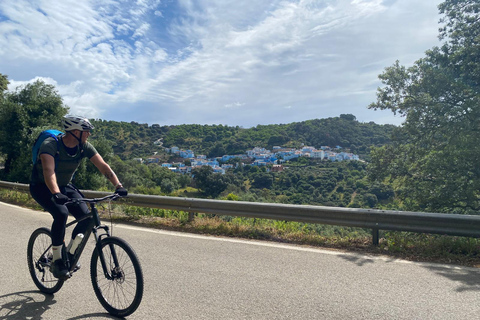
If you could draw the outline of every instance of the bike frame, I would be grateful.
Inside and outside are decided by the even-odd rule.
[[[91,199],[87,198],[77,198],[69,199],[65,204],[70,209],[78,209],[86,214],[77,214],[77,219],[65,224],[65,229],[76,225],[72,236],[79,232],[83,233],[83,238],[73,254],[67,253],[65,246],[62,246],[62,257],[69,271],[64,270],[65,277],[56,277],[54,262],[62,262],[53,260],[51,237],[51,230],[45,227],[37,228],[29,238],[27,249],[27,260],[29,272],[33,281],[40,291],[47,294],[52,294],[58,292],[64,284],[80,267],[78,263],[80,257],[83,253],[93,232],[95,243],[90,260],[90,277],[94,292],[101,305],[113,316],[125,317],[135,312],[141,303],[144,291],[144,280],[141,265],[137,254],[125,240],[111,235],[111,230],[100,221],[99,213],[100,207],[95,206],[98,202],[117,199],[121,196],[115,193],[102,198]],[[78,230],[78,222],[81,222],[82,230]],[[81,209],[75,206],[81,205]],[[83,203],[88,206],[84,207]]]
[[[105,277],[111,281],[114,277],[109,272],[107,268],[104,255],[101,249],[101,241],[103,238],[111,236],[109,228],[107,225],[102,225],[99,216],[95,203],[111,198],[113,196],[105,196],[107,197],[92,199],[72,199],[71,206],[83,202],[87,202],[90,206],[90,214],[66,224],[66,229],[84,220],[91,219],[83,238],[82,242],[78,246],[73,256],[72,262],[71,260],[70,262],[67,254],[62,255],[70,263],[69,271],[72,272],[78,261],[92,233],[94,234],[95,241],[96,245],[94,250],[98,251],[101,263]],[[111,245],[110,247],[115,266],[119,267],[118,259],[114,247]],[[105,232],[101,234],[97,232],[101,229]],[[44,253],[43,256],[52,246],[51,244]]]

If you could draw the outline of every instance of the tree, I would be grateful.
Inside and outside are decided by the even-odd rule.
[[[254,176],[254,180],[252,184],[253,187],[260,189],[267,188],[267,189],[271,188],[271,187],[273,183],[273,178],[272,174],[262,172]]]
[[[208,178],[214,173],[212,168],[209,166],[202,166],[198,168],[193,168],[192,173],[196,187],[204,191],[208,184]]]
[[[340,119],[342,119],[350,121],[356,121],[356,117],[354,115],[350,114],[340,114]]]
[[[83,160],[75,173],[74,180],[75,185],[82,189],[95,190],[102,188],[108,187],[112,187],[110,183],[96,168],[90,161]],[[98,137],[94,135],[91,140],[89,140],[98,152],[104,159],[108,164],[113,159],[113,155],[112,142],[108,141],[103,137]]]
[[[368,192],[376,196],[378,201],[379,200],[386,200],[394,196],[394,192],[393,188],[389,185],[387,185],[378,182],[373,184],[369,187]]]
[[[222,143],[216,143],[215,145],[207,155],[209,158],[218,157],[219,157],[226,154],[226,150],[223,145]]]
[[[209,166],[201,166],[203,167],[193,169],[192,172],[196,186],[201,190],[202,190],[205,195],[209,197],[215,198],[228,188],[229,178],[224,175],[214,173],[213,169]]]
[[[17,88],[15,92],[7,92],[0,101],[0,153],[5,156],[4,178],[11,181],[28,182],[31,169],[31,149],[35,140],[39,133],[41,128],[58,128],[61,119],[67,112],[68,108],[64,106],[62,99],[53,86],[45,84],[43,81],[37,80],[36,82]],[[2,78],[6,79],[3,75]]]
[[[160,186],[162,191],[163,192],[167,194],[171,193],[175,190],[178,189],[178,185],[176,184],[176,180],[170,180],[166,179],[162,181]]]
[[[377,196],[373,194],[367,193],[364,196],[366,202],[369,207],[374,207],[378,202]]]
[[[221,193],[227,189],[229,181],[228,178],[221,174],[215,173],[209,177],[206,185],[204,191],[205,195],[214,198],[218,197]]]
[[[440,13],[445,15],[440,21],[445,24],[440,30],[440,39],[445,40],[441,47],[435,47],[426,52],[425,58],[418,59],[410,69],[400,65],[398,61],[379,76],[385,86],[378,89],[376,102],[369,106],[374,109],[388,109],[406,118],[403,124],[393,135],[393,144],[373,150],[370,168],[370,178],[379,181],[387,180],[393,183],[404,199],[409,198],[410,209],[432,211],[472,212],[480,209],[480,122],[480,3],[475,0],[448,0],[439,5]]]
[[[5,90],[6,91],[7,91],[9,82],[7,76],[0,73],[0,98],[2,98]]]

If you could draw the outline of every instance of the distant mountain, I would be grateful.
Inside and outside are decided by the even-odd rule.
[[[94,138],[103,137],[112,143],[114,152],[124,159],[147,156],[160,149],[153,143],[160,139],[163,147],[169,147],[176,146],[183,149],[191,149],[197,154],[205,154],[210,157],[228,154],[240,154],[254,147],[264,147],[270,149],[274,146],[281,146],[298,148],[304,145],[316,147],[325,146],[334,147],[338,145],[362,156],[368,154],[370,147],[384,145],[390,142],[389,138],[396,125],[378,125],[373,122],[365,123],[358,122],[352,114],[343,114],[338,117],[312,120],[287,124],[261,125],[251,128],[245,128],[220,125],[178,125],[166,126],[141,124],[134,122],[120,122],[100,120],[92,120],[96,128]]]

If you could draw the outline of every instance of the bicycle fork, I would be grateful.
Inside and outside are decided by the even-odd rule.
[[[109,228],[105,225],[101,225],[93,229],[93,231],[96,241],[96,246],[95,250],[97,250],[102,267],[105,277],[109,280],[113,280],[117,279],[118,275],[117,273],[120,267],[117,255],[113,244],[109,244],[109,248],[111,253],[111,259],[113,259],[114,267],[112,270],[108,270],[108,268],[104,253],[102,249],[102,245],[101,243],[102,239],[110,237]],[[98,235],[97,232],[98,229],[104,229],[105,233]]]

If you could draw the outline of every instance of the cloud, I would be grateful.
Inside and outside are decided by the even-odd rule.
[[[21,81],[9,80],[8,90],[10,91],[14,91],[19,90],[23,87],[30,83],[37,81],[42,81],[47,84],[51,85],[56,86],[58,85],[57,81],[51,78],[37,77],[35,77],[35,78],[28,81]]]
[[[388,113],[368,110],[366,106],[374,100],[376,87],[380,85],[377,75],[396,60],[408,65],[423,56],[423,52],[437,43],[437,1],[404,0],[400,1],[360,0],[319,1],[309,0],[287,1],[250,1],[216,0],[197,2],[186,0],[167,2],[156,0],[52,1],[3,0],[0,4],[0,69],[16,84],[41,78],[53,82],[71,109],[106,119],[166,124],[191,123],[216,123],[249,126],[259,123],[281,123],[352,113],[361,121],[400,121]]]
[[[238,102],[230,103],[225,105],[225,108],[237,108],[242,106],[246,104],[236,101]]]
[[[145,36],[145,35],[148,31],[150,29],[150,25],[147,23],[143,23],[140,27],[136,29],[132,37],[133,38],[135,38]]]
[[[153,61],[156,62],[165,61],[168,57],[168,55],[165,50],[161,49],[157,49],[159,50],[155,50],[153,57]]]

